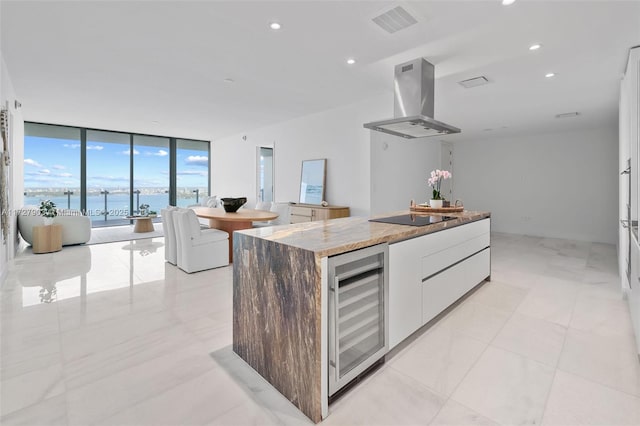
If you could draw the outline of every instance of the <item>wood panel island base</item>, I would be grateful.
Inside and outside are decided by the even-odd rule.
[[[329,398],[337,381],[350,381],[350,365],[361,355],[386,353],[484,280],[490,278],[490,212],[464,212],[449,215],[456,218],[424,226],[411,226],[374,222],[356,217],[255,229],[234,232],[233,297],[233,350],[315,423],[329,416]],[[342,259],[355,259],[347,269]],[[358,254],[379,253],[365,258]],[[384,280],[384,290],[376,284]]]

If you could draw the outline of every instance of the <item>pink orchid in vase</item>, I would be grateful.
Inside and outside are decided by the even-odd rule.
[[[432,199],[435,200],[441,200],[443,199],[440,192],[442,180],[451,178],[452,174],[449,171],[437,169],[431,172],[431,176],[428,180],[428,184],[433,188]]]

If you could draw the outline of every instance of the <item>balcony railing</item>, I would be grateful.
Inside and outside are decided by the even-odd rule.
[[[125,217],[134,214],[139,214],[141,204],[149,204],[148,211],[154,211],[158,213],[169,204],[169,188],[147,188],[133,190],[133,208],[130,210],[130,196],[129,191],[118,189],[88,190],[86,198],[86,209],[84,213],[91,218],[93,226],[108,226],[131,223]],[[28,190],[24,192],[25,200],[24,205],[39,206],[41,201],[50,200],[54,202],[58,208],[80,210],[80,188],[61,188],[59,189],[48,189]],[[177,206],[182,207],[198,204],[207,193],[207,187],[177,187],[176,202]]]

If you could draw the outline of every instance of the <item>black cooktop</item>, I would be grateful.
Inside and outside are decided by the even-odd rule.
[[[413,214],[406,214],[404,215],[396,216],[372,219],[369,219],[369,221],[395,224],[413,226],[424,226],[441,222],[449,220],[456,219],[456,217],[446,216],[433,216]]]

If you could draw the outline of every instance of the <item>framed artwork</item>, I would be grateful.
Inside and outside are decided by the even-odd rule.
[[[325,198],[326,176],[326,159],[318,159],[314,160],[305,160],[302,162],[300,192],[299,202],[307,204],[321,204]]]

